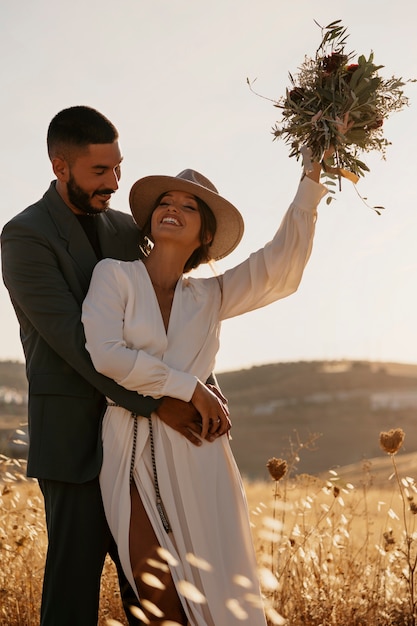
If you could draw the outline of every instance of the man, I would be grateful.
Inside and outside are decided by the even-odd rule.
[[[100,579],[105,556],[109,551],[117,564],[117,553],[104,516],[98,479],[102,458],[100,424],[106,397],[139,415],[149,416],[152,411],[195,444],[199,445],[199,415],[191,405],[169,398],[158,401],[127,391],[94,370],[86,349],[80,309],[95,265],[103,257],[131,260],[137,258],[138,229],[130,215],[109,209],[110,199],[118,187],[122,159],[116,127],[96,110],[83,106],[76,106],[59,112],[50,123],[47,140],[49,157],[56,177],[43,198],[16,216],[4,227],[1,238],[3,278],[19,321],[29,387],[29,434],[28,475],[38,478],[44,497],[49,544],[45,569],[40,626],[92,626],[97,624]],[[140,623],[125,609],[131,624]]]

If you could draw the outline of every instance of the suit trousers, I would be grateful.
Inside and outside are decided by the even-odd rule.
[[[79,484],[40,479],[39,483],[44,497],[48,540],[48,546],[44,577],[41,612],[41,626],[97,626],[100,592],[100,581],[105,558],[108,552],[116,564],[123,604],[130,626],[138,626],[143,623],[131,615],[128,607],[133,604],[137,606],[138,602],[121,569],[117,553],[117,548],[106,521],[98,478],[91,481]]]

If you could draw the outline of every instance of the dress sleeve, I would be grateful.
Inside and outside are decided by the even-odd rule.
[[[95,267],[89,289],[83,304],[82,317],[86,338],[86,346],[95,367],[99,372],[113,379],[120,385],[126,388],[154,398],[169,396],[186,402],[190,401],[197,383],[197,378],[190,374],[171,368],[159,358],[127,344],[123,331],[126,309],[129,305],[129,299],[133,297],[134,284],[127,273],[121,269],[121,264],[116,260],[105,259]]]
[[[223,285],[222,303],[220,311],[220,319],[227,319],[260,308],[295,292],[299,285],[306,265],[311,253],[317,215],[317,206],[321,199],[328,191],[324,186],[304,177],[300,184],[295,197],[285,215],[277,232],[271,241],[241,264],[225,272],[222,277]]]

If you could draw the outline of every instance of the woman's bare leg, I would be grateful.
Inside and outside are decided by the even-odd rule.
[[[142,607],[151,624],[156,626],[170,620],[182,626],[187,626],[188,622],[180,601],[172,578],[166,563],[159,555],[157,550],[160,546],[146,512],[134,482],[132,480],[131,489],[131,510],[129,542],[131,566],[140,599],[149,601],[159,608],[164,616],[158,617]],[[152,575],[158,578],[165,589],[160,589],[146,583],[146,575]]]

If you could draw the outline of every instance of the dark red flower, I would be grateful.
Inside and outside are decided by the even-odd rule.
[[[290,91],[289,94],[290,99],[294,102],[297,103],[304,99],[305,94],[305,90],[300,87],[296,87]]]
[[[383,124],[383,120],[384,119],[381,118],[377,119],[371,124],[367,126],[367,130],[374,130],[380,128]]]
[[[346,73],[344,76],[345,81],[348,83],[350,83],[351,78],[353,74],[359,66],[358,64],[351,64],[346,67]]]
[[[334,73],[342,66],[346,64],[348,57],[340,52],[332,52],[331,55],[325,56],[322,60],[321,64],[324,71],[328,74]]]

